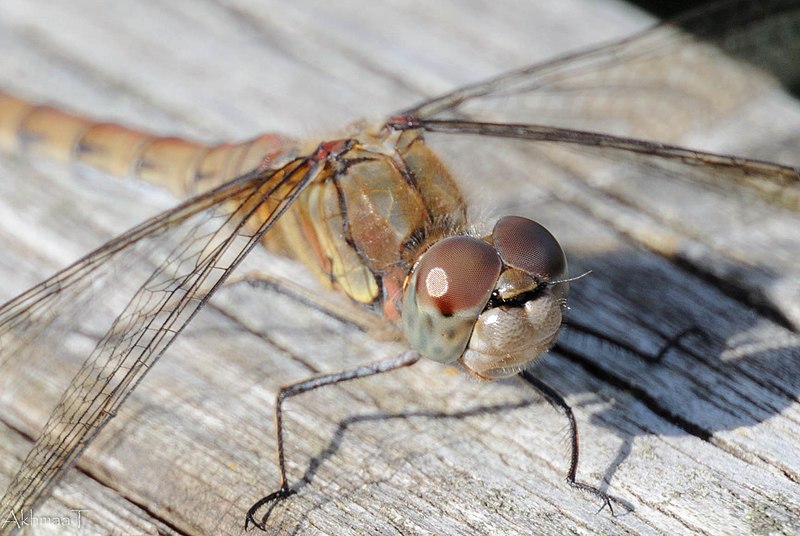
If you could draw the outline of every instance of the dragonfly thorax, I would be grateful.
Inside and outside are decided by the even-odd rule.
[[[468,236],[454,236],[439,241],[424,252],[408,277],[403,294],[402,317],[405,335],[412,347],[428,358],[441,363],[459,362],[468,372],[485,379],[494,379],[515,374],[554,345],[561,324],[568,286],[563,280],[567,270],[566,258],[561,247],[551,233],[541,225],[526,218],[511,216],[499,220],[490,236],[481,239]]]

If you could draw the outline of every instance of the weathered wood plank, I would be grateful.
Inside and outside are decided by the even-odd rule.
[[[656,350],[666,335],[696,323],[711,331],[713,343],[697,342],[693,353],[672,352],[661,366],[652,367],[609,347],[565,335],[578,357],[551,354],[537,370],[575,406],[583,441],[580,479],[603,485],[635,510],[613,517],[562,484],[566,465],[565,422],[515,380],[484,386],[427,362],[392,375],[311,394],[289,402],[288,413],[289,471],[294,480],[308,472],[312,482],[276,510],[271,521],[276,530],[304,533],[619,533],[796,533],[800,516],[796,335],[771,317],[798,324],[797,217],[731,192],[720,193],[689,185],[607,181],[589,186],[570,179],[596,162],[542,160],[535,168],[515,150],[498,144],[499,157],[481,156],[455,164],[480,215],[515,210],[544,221],[565,243],[575,273],[591,268],[594,275],[573,285],[573,316],[646,351]],[[648,19],[618,6],[596,2],[420,3],[342,7],[326,2],[174,2],[6,2],[0,8],[0,87],[135,126],[211,140],[248,137],[269,130],[320,137],[359,117],[379,117],[451,87],[643,27]],[[222,291],[155,368],[40,511],[42,515],[70,515],[69,508],[82,508],[90,532],[240,533],[245,509],[276,485],[272,415],[274,394],[280,385],[316,372],[337,370],[399,352],[401,345],[383,342],[278,293],[237,286]],[[6,154],[0,162],[0,241],[9,253],[0,256],[1,298],[9,298],[119,232],[172,205],[169,196],[139,185],[76,175],[70,170]],[[789,160],[796,152],[798,106],[777,92],[762,91],[703,128],[664,127],[665,137],[703,148]],[[4,429],[0,487],[4,488],[33,433],[71,373],[65,370],[28,367],[12,398],[2,394],[3,421],[23,433]],[[689,71],[699,108],[722,91],[713,80]],[[683,260],[684,267],[633,245],[626,234]],[[760,314],[745,294],[754,295],[772,315]],[[248,265],[275,261],[259,252]],[[729,296],[719,290],[712,279],[721,279]]]

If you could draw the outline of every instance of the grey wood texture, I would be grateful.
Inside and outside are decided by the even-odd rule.
[[[568,451],[565,420],[517,379],[484,384],[433,363],[291,399],[286,410],[289,478],[312,477],[297,496],[277,506],[269,522],[275,533],[316,534],[792,534],[800,532],[800,419],[797,328],[800,324],[800,218],[733,190],[722,192],[691,184],[607,177],[589,183],[577,179],[585,168],[608,164],[556,156],[535,168],[514,149],[487,139],[485,152],[452,160],[479,219],[510,212],[536,217],[560,236],[575,274],[592,268],[592,275],[572,285],[571,316],[646,352],[656,352],[666,337],[692,325],[703,326],[712,340],[689,339],[693,352],[672,351],[661,365],[648,365],[612,346],[565,333],[562,338],[578,359],[553,352],[535,368],[539,376],[563,394],[576,411],[582,446],[578,477],[628,503],[612,513],[564,484]],[[326,139],[357,118],[380,118],[429,96],[517,67],[644,29],[652,20],[622,3],[572,0],[557,2],[429,2],[221,1],[131,2],[4,0],[0,6],[0,87],[28,98],[158,132],[209,141],[244,139],[266,131]],[[335,371],[395,354],[403,348],[275,292],[236,285],[223,289],[194,320],[35,515],[64,516],[73,523],[63,528],[46,521],[31,532],[241,534],[247,507],[277,486],[272,414],[277,387],[319,372]],[[0,156],[0,300],[10,298],[110,238],[176,203],[169,195],[144,185],[99,177],[21,155]],[[717,65],[685,71],[687,97],[664,96],[665,118],[662,139],[698,148],[799,163],[800,106],[768,83],[700,121],[691,107],[722,101],[728,93],[713,76]],[[1,396],[0,489],[5,487],[73,371],[31,363],[20,366],[16,391]],[[269,269],[313,286],[296,266],[256,252],[247,267]],[[72,509],[84,510],[80,530]]]

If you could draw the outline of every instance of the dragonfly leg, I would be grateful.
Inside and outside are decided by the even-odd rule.
[[[272,510],[272,506],[259,522],[254,519],[258,510],[265,505],[270,503],[274,504],[296,493],[296,489],[290,488],[286,477],[284,443],[282,405],[286,399],[322,387],[356,379],[363,378],[395,370],[415,364],[420,359],[420,355],[414,351],[407,351],[397,356],[345,371],[317,376],[281,387],[276,397],[275,419],[276,425],[276,446],[280,479],[279,489],[256,502],[248,511],[245,524],[245,530],[252,524],[262,530],[266,530],[265,523]]]
[[[566,481],[572,487],[600,498],[604,502],[600,510],[607,506],[613,515],[612,500],[617,501],[614,497],[590,485],[577,481],[576,476],[579,459],[579,442],[577,426],[572,409],[562,396],[551,387],[526,370],[519,373],[522,378],[542,395],[549,404],[562,412],[568,418],[571,448],[569,468],[567,472]]]
[[[705,330],[698,326],[694,325],[684,329],[666,340],[659,350],[652,354],[644,352],[628,344],[618,340],[591,327],[571,319],[567,320],[565,319],[563,323],[574,331],[593,338],[623,350],[638,357],[643,361],[656,364],[660,363],[670,350],[677,348],[689,351],[684,344],[685,340],[690,336],[696,336],[702,338],[705,342],[710,342],[711,338]]]
[[[390,325],[381,317],[355,304],[350,300],[338,295],[329,297],[323,293],[313,292],[304,286],[284,277],[260,271],[251,271],[240,275],[235,275],[229,278],[224,285],[231,286],[245,284],[258,288],[265,288],[287,296],[324,314],[369,334],[380,341],[391,341],[398,340],[403,336],[396,328]]]

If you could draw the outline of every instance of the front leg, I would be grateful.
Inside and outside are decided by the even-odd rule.
[[[567,483],[572,487],[600,498],[603,502],[602,511],[607,505],[613,516],[612,500],[618,500],[597,488],[581,482],[577,481],[576,477],[579,458],[579,441],[577,425],[571,407],[559,393],[525,369],[519,374],[524,380],[541,394],[549,404],[558,409],[567,417],[569,423],[570,445],[571,449],[569,466],[566,478]]]
[[[353,369],[314,377],[281,387],[276,397],[275,415],[276,429],[276,446],[280,479],[279,489],[256,502],[248,511],[245,524],[245,530],[252,524],[262,530],[266,530],[265,524],[272,508],[263,516],[260,522],[255,520],[256,512],[263,506],[270,503],[274,504],[294,494],[296,490],[290,488],[286,477],[282,407],[284,401],[290,397],[314,390],[321,387],[384,373],[415,364],[420,358],[419,354],[414,351],[409,351],[397,356]]]

